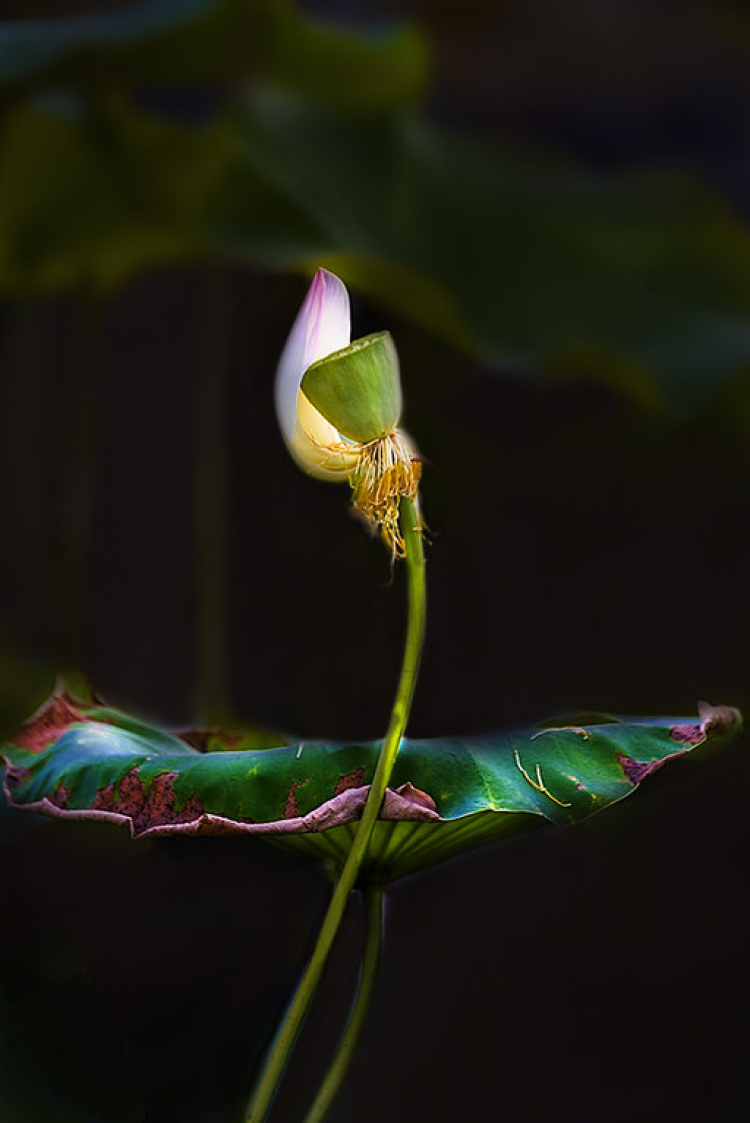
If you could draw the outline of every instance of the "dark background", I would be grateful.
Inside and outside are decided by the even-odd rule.
[[[355,335],[388,326],[400,351],[408,428],[425,454],[423,502],[430,529],[428,642],[409,731],[416,736],[485,731],[577,711],[692,714],[700,697],[750,710],[747,522],[750,504],[750,181],[748,170],[750,20],[741,4],[535,0],[531,3],[301,4],[304,14],[387,50],[382,24],[410,19],[418,47],[402,105],[388,55],[381,84],[364,94],[346,67],[325,86],[311,44],[271,48],[263,4],[246,6],[259,57],[202,75],[184,46],[150,60],[148,44],[95,67],[96,47],[16,78],[0,52],[2,76],[0,462],[0,708],[5,733],[42,701],[59,669],[79,668],[112,703],[168,725],[227,718],[308,736],[375,738],[383,732],[398,669],[403,621],[402,573],[348,515],[346,490],[306,478],[287,457],[271,401],[275,363],[317,263],[338,270],[352,288]],[[748,1095],[746,746],[740,741],[715,758],[669,769],[601,820],[492,847],[391,887],[384,978],[370,1025],[331,1120],[496,1119],[519,1122],[744,1120]],[[236,1120],[262,1049],[312,941],[328,892],[322,873],[264,845],[209,840],[132,846],[116,830],[32,820],[6,811],[3,820],[3,1117],[19,1123]],[[209,213],[169,209],[172,188],[200,172],[174,159],[150,181],[162,144],[108,157],[106,125],[123,95],[138,113],[191,135],[270,85],[334,122],[296,133],[259,194],[249,194],[268,165],[248,140],[252,177],[218,188]],[[358,936],[356,908],[343,934],[275,1117],[295,1123],[317,1081],[353,985]],[[94,158],[70,184],[46,137],[14,140],[21,112],[72,94],[80,98]],[[409,195],[388,138],[403,134],[406,153],[432,151],[414,123],[452,141]],[[81,13],[87,5],[4,4],[5,18]],[[373,154],[368,199],[354,171],[365,147]],[[96,206],[122,180],[127,205]],[[157,186],[168,202],[149,210]]]

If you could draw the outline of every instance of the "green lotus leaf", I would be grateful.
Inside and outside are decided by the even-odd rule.
[[[401,27],[377,36],[349,32],[306,17],[286,0],[152,0],[123,7],[60,18],[6,21],[0,27],[0,97],[16,96],[34,89],[64,86],[85,89],[132,83],[206,83],[256,77],[343,105],[390,107],[413,102],[423,91],[426,74],[426,55],[423,41],[416,31]]]
[[[263,837],[340,865],[345,859],[374,774],[380,744],[303,742],[262,749],[229,749],[216,731],[221,752],[204,752],[211,738],[165,733],[100,704],[60,690],[1,750],[7,764],[6,793],[12,806],[63,818],[104,820],[126,825],[134,838],[186,835],[244,834]],[[480,737],[404,740],[370,848],[364,875],[390,881],[489,841],[548,823],[572,825],[631,794],[652,772],[704,744],[734,735],[742,723],[738,710],[701,704],[697,718],[596,719],[581,725],[542,727]]]

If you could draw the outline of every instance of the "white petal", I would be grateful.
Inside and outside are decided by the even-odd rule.
[[[292,446],[297,425],[297,411],[299,387],[305,371],[310,364],[348,345],[351,337],[349,297],[346,288],[339,278],[323,269],[318,269],[292,328],[277,368],[275,391],[276,410],[281,431],[288,445]]]

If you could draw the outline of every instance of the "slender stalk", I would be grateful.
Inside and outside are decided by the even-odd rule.
[[[247,1123],[261,1123],[266,1117],[287,1064],[298,1034],[318,985],[352,890],[365,857],[405,729],[416,683],[424,636],[426,605],[423,546],[415,507],[411,500],[403,497],[400,508],[400,523],[406,551],[408,615],[403,663],[388,727],[370,790],[355,837],[335,888],[312,955],[272,1046],[265,1066],[250,1103]]]
[[[383,916],[383,888],[374,883],[366,888],[364,894],[365,920],[365,941],[362,965],[357,990],[349,1017],[339,1041],[335,1056],[312,1105],[303,1123],[322,1123],[341,1086],[355,1051],[375,994],[382,952]]]

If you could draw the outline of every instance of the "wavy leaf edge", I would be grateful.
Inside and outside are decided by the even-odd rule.
[[[379,743],[353,744],[296,743],[261,749],[231,749],[232,743],[241,743],[241,735],[212,730],[176,735],[156,730],[107,707],[93,692],[89,698],[75,697],[62,684],[0,751],[8,766],[3,786],[10,806],[64,819],[97,820],[126,826],[135,840],[175,835],[200,836],[236,834],[280,836],[324,832],[358,820],[368,794],[367,772],[373,769]],[[442,824],[485,812],[534,814],[558,823],[575,822],[632,793],[648,775],[711,740],[736,734],[743,720],[737,709],[700,702],[697,718],[624,720],[601,714],[601,724],[549,726],[480,738],[404,740],[406,763],[424,756],[436,767],[468,769],[458,752],[482,754],[519,783],[507,799],[498,801],[487,788],[485,802],[472,795],[475,805],[443,814],[437,809],[446,802],[445,792],[429,791],[408,779],[387,791],[380,817],[385,821]],[[266,773],[288,769],[292,759],[298,764],[305,748],[314,748],[327,763],[342,754],[345,766],[361,761],[336,777],[332,795],[306,810],[300,808],[300,795],[309,779],[284,777],[286,797],[282,813],[266,819],[218,814],[205,808],[205,793],[222,773],[248,763],[246,783],[264,763]],[[542,774],[547,764],[521,760],[521,749],[545,741],[542,758],[552,744],[568,763],[577,753],[565,753],[565,745],[584,744],[605,736],[611,759],[592,762],[606,779],[607,794],[600,799],[594,790],[589,805],[570,811],[572,803],[550,789]],[[615,746],[613,763],[610,743],[614,731],[659,730],[668,730],[669,742],[642,760]],[[180,788],[181,769],[212,758],[216,763],[203,770],[204,798]],[[104,760],[113,778],[101,787],[87,781],[85,771]],[[55,773],[56,756],[70,756],[71,783],[65,783],[65,768]],[[213,737],[223,752],[202,752]],[[480,789],[485,782],[474,757]],[[590,794],[579,779],[576,788]]]

